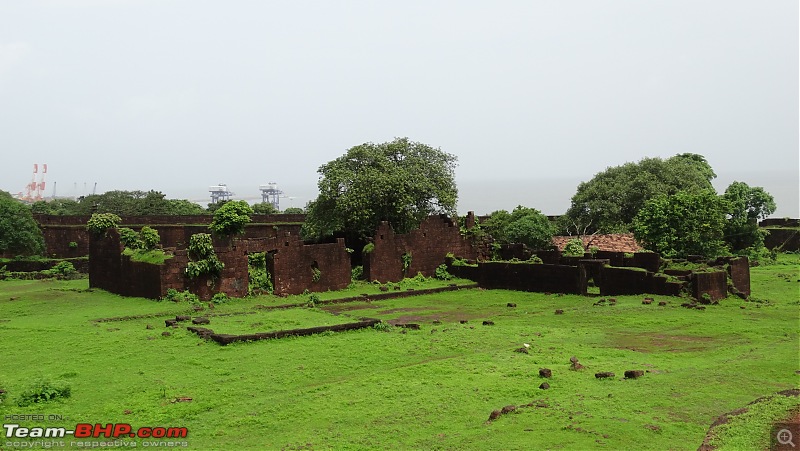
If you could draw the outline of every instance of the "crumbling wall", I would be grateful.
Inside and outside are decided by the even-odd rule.
[[[54,258],[69,258],[89,255],[89,235],[85,225],[91,216],[33,215],[41,230],[45,243],[47,255]],[[144,226],[150,226],[160,233],[162,247],[184,248],[193,233],[209,233],[208,226],[213,219],[212,215],[151,215],[149,216],[122,216],[120,227],[127,227],[138,231]],[[251,222],[245,228],[243,238],[255,238],[267,236],[277,237],[287,233],[298,235],[306,215],[300,214],[277,214],[273,215],[251,215]],[[68,246],[72,242],[76,243],[75,247]]]
[[[713,272],[694,272],[691,277],[692,295],[695,299],[702,300],[704,294],[708,294],[712,301],[716,301],[727,297],[727,274],[723,271],[717,271]]]
[[[371,252],[363,256],[365,277],[369,280],[396,281],[421,273],[426,276],[433,276],[437,267],[445,262],[445,257],[449,253],[468,259],[476,259],[477,253],[470,241],[461,235],[459,227],[448,217],[441,215],[429,217],[421,223],[419,228],[405,234],[396,234],[387,222],[382,222],[377,229],[373,240],[374,248]],[[411,255],[410,263],[404,272],[403,254]]]
[[[297,235],[287,234],[278,242],[275,250],[273,280],[275,294],[300,294],[306,290],[314,292],[345,289],[351,281],[350,257],[342,237],[334,243],[305,245]]]

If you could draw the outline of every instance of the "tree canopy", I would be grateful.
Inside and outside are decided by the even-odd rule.
[[[214,233],[222,235],[232,235],[242,233],[246,224],[251,221],[250,215],[254,212],[246,201],[241,200],[239,201],[228,201],[214,212],[213,218],[209,227]]]
[[[727,202],[712,190],[702,191],[682,191],[669,195],[661,194],[647,201],[637,214],[633,222],[633,230],[636,240],[647,249],[657,252],[668,258],[683,257],[690,255],[716,256],[728,253],[723,239],[726,220]]]
[[[45,245],[41,231],[33,218],[30,208],[12,197],[9,193],[0,190],[0,253],[16,255],[31,255],[40,254],[45,251]]]
[[[497,241],[503,243],[522,243],[533,249],[541,249],[551,246],[554,230],[548,218],[537,209],[518,206],[510,213],[504,210],[494,211],[487,220],[482,224],[482,228]]]
[[[726,190],[723,196],[728,205],[728,212],[729,217],[725,227],[725,240],[729,245],[732,251],[738,251],[750,248],[762,248],[765,232],[759,229],[758,221],[765,218],[774,212],[777,208],[773,197],[761,187],[751,187],[744,182],[734,181]]]
[[[423,219],[432,214],[439,213],[454,215],[457,197],[457,190],[454,179],[454,170],[457,160],[455,156],[425,144],[411,141],[407,138],[397,138],[393,141],[379,144],[365,143],[351,148],[342,156],[321,166],[318,170],[320,177],[318,184],[320,195],[308,204],[303,232],[306,238],[320,238],[342,232],[351,237],[363,240],[370,238],[381,221],[388,221],[397,233],[405,233],[419,225]]]
[[[272,203],[266,202],[261,202],[253,205],[252,208],[254,214],[276,214],[280,212],[274,207]]]
[[[167,199],[163,193],[154,190],[146,191],[137,190],[133,191],[114,190],[99,194],[84,196],[75,201],[70,199],[55,199],[47,201],[38,201],[33,203],[30,208],[34,214],[67,215],[88,215],[94,213],[112,213],[125,216],[160,215],[194,215],[207,213],[203,207],[193,202],[182,199]]]
[[[561,228],[570,234],[582,234],[598,232],[605,233],[625,232],[630,230],[633,220],[646,201],[660,195],[672,195],[680,191],[697,191],[712,189],[711,180],[717,176],[702,155],[683,153],[665,160],[658,158],[645,158],[636,163],[626,163],[620,166],[610,167],[594,176],[590,181],[581,183],[571,201],[571,206],[561,220]]]

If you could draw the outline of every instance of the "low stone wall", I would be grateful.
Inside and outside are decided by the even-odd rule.
[[[539,292],[552,292],[578,294],[586,294],[586,278],[584,268],[576,266],[519,263],[494,262],[479,263],[477,267],[467,266],[450,266],[449,271],[454,275],[476,281],[482,287],[492,289],[504,289]]]

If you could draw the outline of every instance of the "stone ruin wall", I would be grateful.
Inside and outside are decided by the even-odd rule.
[[[33,215],[42,231],[46,247],[47,256],[54,258],[69,258],[89,255],[89,235],[85,225],[91,216]],[[162,215],[151,215],[149,216],[121,216],[120,227],[127,227],[138,231],[144,226],[149,226],[157,230],[161,237],[163,247],[182,247],[193,233],[208,232],[208,226],[213,218],[212,215],[188,215],[184,216]],[[304,214],[276,214],[272,215],[251,215],[252,222],[245,227],[245,238],[269,236],[279,236],[285,233],[299,234],[301,225],[305,218]],[[78,247],[70,248],[69,242],[75,242]]]
[[[369,281],[377,280],[383,282],[400,280],[406,277],[414,277],[418,272],[427,277],[434,276],[437,267],[444,263],[448,253],[468,259],[476,259],[479,251],[470,241],[461,235],[459,226],[450,218],[443,215],[429,217],[421,223],[419,228],[404,234],[396,234],[388,222],[382,222],[377,229],[373,239],[374,250],[363,256],[364,276]],[[406,253],[411,255],[410,265],[404,273],[403,269],[403,257]]]
[[[189,290],[206,300],[219,291],[238,298],[248,293],[248,275],[247,254],[265,251],[273,255],[270,268],[275,294],[299,294],[305,291],[343,290],[350,283],[351,265],[343,238],[334,243],[304,244],[292,225],[248,224],[243,236],[225,241],[214,239],[215,252],[225,266],[219,279],[188,280],[183,272],[189,261],[185,245],[192,233],[207,232],[207,227],[195,224],[159,225],[163,243],[175,256],[161,265],[133,262],[125,256],[116,231],[109,231],[107,238],[90,240],[90,285],[123,295],[162,298],[168,289]],[[697,299],[706,293],[714,300],[727,296],[729,277],[733,286],[744,295],[750,294],[749,265],[746,258],[718,259],[718,264],[727,266],[728,273],[677,274],[678,282],[655,274],[659,270],[660,258],[657,254],[644,252],[626,256],[621,252],[598,252],[580,257],[565,257],[555,250],[535,252],[546,264],[537,265],[482,261],[478,266],[450,266],[449,271],[457,276],[474,280],[486,288],[501,288],[530,291],[586,294],[588,280],[593,278],[602,295],[643,294],[678,295],[686,285]],[[471,260],[487,256],[488,250],[463,237],[457,225],[448,217],[430,216],[417,229],[405,234],[396,234],[388,223],[382,223],[376,231],[373,251],[363,256],[366,280],[395,281],[421,273],[426,276],[433,276],[448,254]],[[402,256],[405,252],[411,255],[410,265],[404,274]],[[315,281],[313,268],[319,269],[319,280]]]

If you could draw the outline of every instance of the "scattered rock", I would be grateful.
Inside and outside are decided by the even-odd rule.
[[[420,330],[420,324],[414,323],[398,323],[400,324],[395,324],[396,327],[399,327],[405,329],[416,330]]]
[[[745,305],[740,305],[740,309],[746,309]]]
[[[612,372],[599,372],[595,374],[595,377],[599,379],[607,378],[611,378],[615,377],[615,374]]]
[[[193,310],[197,312],[197,311],[201,311],[205,309],[204,308],[202,305],[197,305],[193,307]]]
[[[174,326],[178,323],[174,320],[165,320],[165,324],[167,328],[168,327]]]
[[[430,333],[432,334],[438,331],[437,329],[431,329]]]
[[[624,372],[624,377],[627,379],[635,379],[640,377],[644,375],[644,371],[642,370],[628,370]]]
[[[189,321],[191,320],[191,316],[187,315],[179,315],[175,317],[175,321],[181,322],[185,321]]]
[[[481,323],[485,326],[492,326],[496,324],[491,320],[486,320]]]
[[[167,331],[163,331],[161,335],[165,337],[167,337],[171,336],[171,333]]]
[[[652,425],[648,424],[649,425],[645,425],[644,427],[653,431],[660,431],[661,429],[660,427],[656,425]]]
[[[14,301],[19,299],[19,297],[17,296],[12,296],[14,297],[10,297],[9,300],[10,301]]]
[[[564,310],[562,309],[557,309],[556,311],[555,309],[555,314],[558,315],[560,315],[564,313]]]
[[[642,304],[647,305],[649,305],[653,303],[653,299],[649,298],[645,298],[642,302]]]
[[[512,412],[516,410],[516,406],[512,405],[508,405],[508,406],[503,407],[501,411],[501,414],[506,414]]]
[[[147,331],[148,330],[151,330],[155,328],[152,325],[148,324],[146,326]]]
[[[121,330],[118,328],[108,328],[107,331],[112,332]]]
[[[514,350],[514,352],[522,353],[527,354],[529,354],[528,348],[524,347],[522,347]]]
[[[440,325],[441,323],[441,321],[437,320],[435,320],[431,323],[435,325]]]
[[[132,410],[127,409],[125,410],[124,410],[123,414],[125,415],[129,415],[133,413]]]
[[[546,390],[550,388],[550,387],[549,383],[545,382],[541,384],[540,383],[539,389]]]
[[[576,356],[571,356],[570,358],[570,362],[573,364],[578,363],[578,360]]]
[[[489,417],[489,421],[492,421],[500,417],[502,413],[501,412],[500,410],[495,410],[493,411],[492,411]]]
[[[206,317],[197,317],[192,320],[192,323],[197,325],[202,324],[210,324],[210,319]]]
[[[387,292],[389,289],[389,287],[385,285],[381,285],[379,288],[379,290],[383,292]]]
[[[516,307],[517,307],[517,304],[515,303],[507,303],[507,307],[511,308]]]
[[[460,324],[465,324],[469,321],[465,320],[460,320],[460,322],[459,320]]]
[[[551,369],[546,368],[542,368],[540,369],[539,370],[539,376],[545,378],[550,378],[552,377],[552,373]]]
[[[397,291],[401,290],[401,289],[400,285],[394,285],[393,288],[396,292]]]
[[[666,306],[667,304],[667,302],[665,301],[659,301],[658,306]]]
[[[577,362],[571,365],[570,369],[574,371],[578,371],[584,369],[585,367],[581,364]]]
[[[172,403],[181,402],[191,402],[193,399],[190,397],[179,397],[172,400]]]

